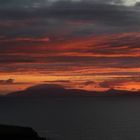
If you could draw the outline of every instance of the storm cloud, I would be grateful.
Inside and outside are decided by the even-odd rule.
[[[62,0],[51,1],[47,0],[27,0],[23,1],[15,0],[0,0],[0,17],[1,25],[0,23],[1,34],[8,36],[16,36],[17,34],[21,36],[41,36],[48,35],[55,36],[54,32],[61,35],[62,30],[71,32],[70,36],[93,34],[102,32],[117,32],[134,30],[139,31],[140,18],[139,17],[140,11],[138,6],[128,6],[122,3],[129,3],[131,2],[116,0],[106,0],[108,1],[100,0]],[[77,27],[77,23],[81,23]],[[91,26],[87,26],[88,23]]]

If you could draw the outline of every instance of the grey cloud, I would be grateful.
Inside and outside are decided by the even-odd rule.
[[[14,0],[9,0],[5,1],[1,0],[0,13],[0,26],[1,34],[7,36],[43,36],[47,35],[57,37],[62,35],[62,28],[65,33],[69,32],[69,35],[63,34],[63,36],[84,36],[92,34],[120,32],[139,31],[140,18],[139,17],[140,10],[134,7],[132,8],[120,5],[110,5],[111,2],[118,3],[118,1],[107,0],[107,1],[100,0],[96,1],[95,0],[91,1],[84,0],[79,2],[69,1],[57,1],[51,4],[50,5],[50,1],[40,0],[28,0],[24,1]],[[83,24],[77,26],[76,24],[69,24],[72,22],[74,23],[78,21],[83,22]],[[36,3],[46,3],[44,4],[38,4],[38,7],[32,6]],[[85,24],[85,21],[92,24],[90,25]],[[30,7],[26,7],[25,5],[30,5]]]
[[[0,80],[0,84],[5,85],[9,84],[13,84],[15,80],[13,79],[9,79],[5,80]]]
[[[92,3],[85,2],[75,3],[69,2],[59,3],[58,1],[58,4],[55,4],[51,6],[47,13],[49,13],[48,17],[49,16],[53,16],[52,17],[65,19],[70,20],[89,20],[92,22],[100,24],[108,24],[111,26],[125,26],[136,25],[140,22],[139,15],[139,11],[136,11],[135,8],[130,8],[123,6],[112,5],[108,4],[104,4]]]
[[[106,80],[100,83],[99,84],[100,87],[105,88],[114,88],[114,86],[118,86],[122,84],[123,83],[127,82],[128,80],[129,79],[124,79],[122,78],[120,79]]]
[[[16,80],[11,78],[8,79],[0,80],[0,85],[20,85],[25,84],[29,84],[31,83],[23,82],[16,82]]]
[[[72,81],[68,80],[57,80],[55,81],[44,81],[42,82],[49,83],[70,83]]]
[[[134,76],[125,78],[121,77],[123,78],[119,78],[108,80],[106,80],[100,83],[99,82],[99,86],[101,86],[103,88],[114,88],[115,86],[119,86],[124,83],[129,82],[140,82],[140,75],[138,75]]]
[[[97,83],[93,81],[87,81],[83,84],[86,86],[92,85]]]
[[[125,7],[126,6],[112,5],[108,4],[102,1],[98,2],[92,1],[83,1],[79,2],[65,1],[56,1],[58,2],[54,2],[52,5],[48,6],[43,6],[45,7],[40,6],[36,9],[32,8],[26,8],[22,9],[17,7],[13,9],[1,8],[0,9],[0,17],[3,18],[13,18],[18,19],[34,17],[51,18],[61,19],[72,20],[78,19],[81,20],[92,20],[95,22],[101,21],[99,22],[101,23],[105,23],[112,24],[116,22],[116,24],[128,23],[132,24],[134,20],[135,21],[139,19],[139,11],[134,10],[136,9]],[[42,0],[36,0],[40,2]],[[32,4],[35,3],[34,1]],[[21,4],[22,6],[22,1]]]
[[[8,6],[8,5],[13,6],[17,7],[15,6],[22,6],[20,5],[24,6],[26,5],[30,6],[36,4],[40,5],[38,6],[43,6],[43,5],[48,3],[48,0],[0,0],[0,4],[3,6],[3,5]]]

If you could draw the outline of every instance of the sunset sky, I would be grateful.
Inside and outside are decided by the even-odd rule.
[[[72,88],[90,90],[99,90],[97,91],[107,90],[111,88],[127,90],[140,90],[140,0],[0,0],[0,94],[4,94],[10,92],[24,89],[30,86],[43,83],[50,84],[60,84],[67,88]]]

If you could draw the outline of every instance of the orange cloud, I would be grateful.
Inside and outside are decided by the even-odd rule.
[[[51,42],[49,37],[35,38],[22,38],[2,39],[0,40],[0,44],[6,48],[6,49],[0,51],[2,54],[2,52],[6,54],[12,54],[14,53],[27,55],[29,52],[33,52],[30,55],[36,54],[37,56],[39,55],[43,57],[48,56],[76,56],[89,57],[87,56],[94,57],[138,57],[140,56],[140,52],[139,45],[140,41],[139,39],[140,33],[126,33],[122,34],[118,34],[106,35],[95,36],[91,37],[66,40],[60,40],[56,41],[51,40]]]
[[[29,38],[26,37],[22,38],[9,38],[11,39],[2,38],[0,41],[0,43],[8,42],[12,43],[11,42],[19,43],[18,42],[20,43],[25,42],[48,42],[51,40],[47,37],[39,38]]]
[[[12,38],[7,39],[4,37],[0,38],[0,45],[2,46],[0,49],[0,79],[4,78],[3,75],[7,79],[13,75],[16,80],[21,81],[21,76],[24,75],[22,82],[26,82],[37,83],[43,81],[58,81],[62,80],[67,81],[72,81],[72,83],[67,83],[66,86],[75,87],[77,84],[76,88],[94,89],[98,90],[106,87],[99,86],[99,83],[113,80],[114,83],[113,87],[117,88],[132,89],[134,84],[135,89],[139,82],[134,78],[139,76],[140,70],[140,51],[139,46],[140,42],[139,37],[140,37],[140,33],[125,33],[123,34],[115,34],[95,36],[84,38],[77,38],[65,40],[53,40],[48,37],[32,38]],[[94,81],[95,83],[88,85],[82,84],[88,81]],[[118,81],[118,78],[126,79],[124,80]]]

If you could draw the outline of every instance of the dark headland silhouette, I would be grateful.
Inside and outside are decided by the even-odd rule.
[[[41,85],[36,85],[28,88],[22,91],[19,91],[11,93],[5,96],[8,97],[29,97],[27,98],[34,97],[40,98],[55,97],[96,97],[101,96],[105,97],[124,96],[140,96],[140,91],[133,91],[119,90],[111,89],[107,91],[100,92],[94,91],[89,91],[77,89],[67,89],[60,85],[50,84],[39,84]]]
[[[14,139],[19,140],[47,140],[47,139],[39,137],[39,136],[36,131],[29,127],[12,126],[10,125],[0,125],[0,139],[3,140],[7,140],[11,139],[16,140]]]

